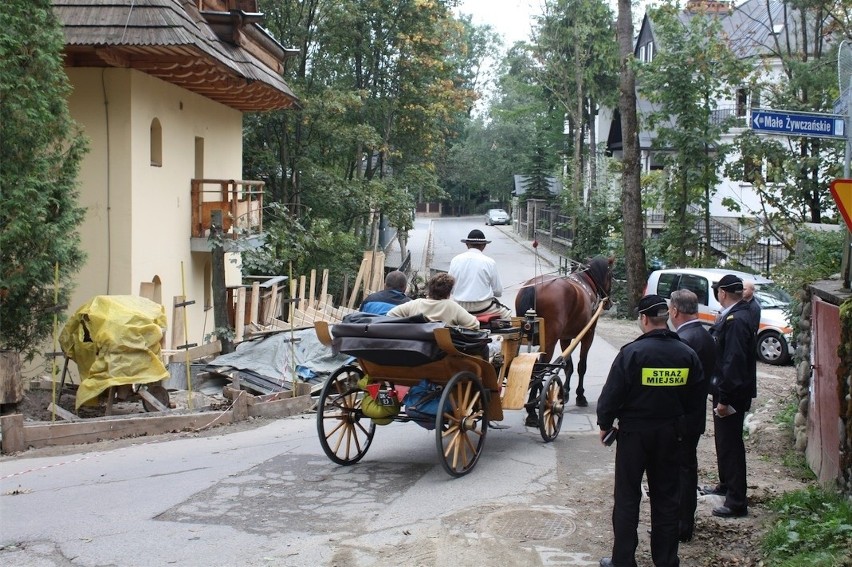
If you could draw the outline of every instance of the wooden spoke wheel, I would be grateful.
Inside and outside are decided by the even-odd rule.
[[[444,388],[440,399],[439,412],[436,418],[436,436],[437,448],[444,469],[452,476],[459,477],[471,471],[477,462],[483,447],[488,427],[487,404],[486,392],[480,380],[474,373],[464,371],[454,375]]]
[[[343,465],[350,465],[359,461],[366,453],[372,441],[376,426],[371,419],[364,416],[361,411],[361,403],[365,392],[358,387],[357,383],[365,374],[356,366],[344,366],[333,373],[328,379],[321,392],[317,408],[317,428],[321,445],[325,453],[333,462]]]
[[[151,383],[144,386],[150,394],[166,408],[170,408],[170,398],[168,390],[165,387],[158,383]],[[141,399],[143,407],[146,412],[154,412],[161,410],[153,404],[149,402],[144,398]]]
[[[565,402],[565,390],[561,379],[558,374],[554,373],[549,376],[545,381],[539,399],[539,429],[542,437],[545,442],[553,441],[558,435],[563,421]]]

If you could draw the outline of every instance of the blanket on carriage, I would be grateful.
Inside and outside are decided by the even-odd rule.
[[[380,316],[373,316],[363,313],[358,313],[344,318],[343,322],[335,324],[332,328],[333,341],[332,346],[335,354],[339,352],[382,365],[411,367],[418,366],[443,359],[447,355],[437,344],[434,337],[434,330],[446,326],[440,322],[430,322],[421,316],[403,318]],[[477,355],[490,340],[487,332],[469,330],[451,327],[450,332],[454,345],[463,352]]]

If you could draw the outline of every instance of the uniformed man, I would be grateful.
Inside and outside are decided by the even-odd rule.
[[[601,558],[600,567],[632,567],[636,565],[635,555],[643,473],[647,473],[651,502],[651,555],[656,567],[673,567],[678,565],[679,467],[679,452],[685,416],[691,409],[690,388],[704,379],[700,361],[694,351],[667,328],[668,310],[665,299],[657,295],[642,297],[638,305],[639,321],[643,334],[638,339],[622,348],[614,361],[598,402],[597,417],[602,443],[618,419],[612,523],[614,539],[611,558]]]
[[[719,485],[705,489],[706,493],[726,496],[724,505],[714,508],[712,514],[719,517],[741,517],[747,515],[746,453],[742,436],[745,413],[750,409],[752,400],[756,395],[756,340],[749,305],[743,298],[743,280],[732,274],[726,274],[713,286],[714,292],[723,309],[718,321],[710,330],[716,341],[716,360],[713,384],[711,390],[714,413],[714,426]]]

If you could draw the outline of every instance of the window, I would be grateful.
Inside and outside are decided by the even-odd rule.
[[[738,88],[736,95],[736,117],[744,117],[747,115],[748,105],[748,90],[744,88]]]
[[[660,275],[657,287],[657,294],[664,298],[668,299],[674,290],[680,275],[676,273],[664,273]]]
[[[682,274],[679,289],[685,289],[691,291],[696,294],[699,304],[707,306],[708,302],[708,281],[705,277],[688,274]]]
[[[754,184],[757,180],[763,176],[763,165],[762,160],[753,156],[746,156],[743,160],[743,182]]]
[[[160,122],[157,118],[154,118],[151,123],[150,130],[150,166],[161,167],[162,165],[162,130]]]

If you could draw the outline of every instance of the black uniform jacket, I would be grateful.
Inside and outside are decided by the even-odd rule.
[[[743,300],[732,307],[725,317],[712,326],[711,331],[716,341],[716,363],[711,392],[718,403],[732,405],[739,411],[749,409],[752,398],[756,397],[756,363],[755,336],[753,332],[749,304]]]
[[[619,418],[619,428],[625,431],[637,431],[654,429],[670,423],[694,409],[695,396],[690,396],[690,389],[699,385],[704,379],[700,361],[694,351],[679,339],[677,335],[669,330],[655,329],[645,334],[622,348],[613,363],[599,399],[597,409],[597,423],[602,430],[612,427],[614,420]]]
[[[695,351],[699,358],[705,379],[695,385],[691,390],[690,398],[694,396],[693,405],[694,411],[687,415],[687,433],[694,435],[700,435],[706,430],[706,402],[710,387],[710,379],[715,368],[716,352],[716,347],[714,339],[705,327],[700,321],[696,320],[680,326],[677,330],[678,336]]]

